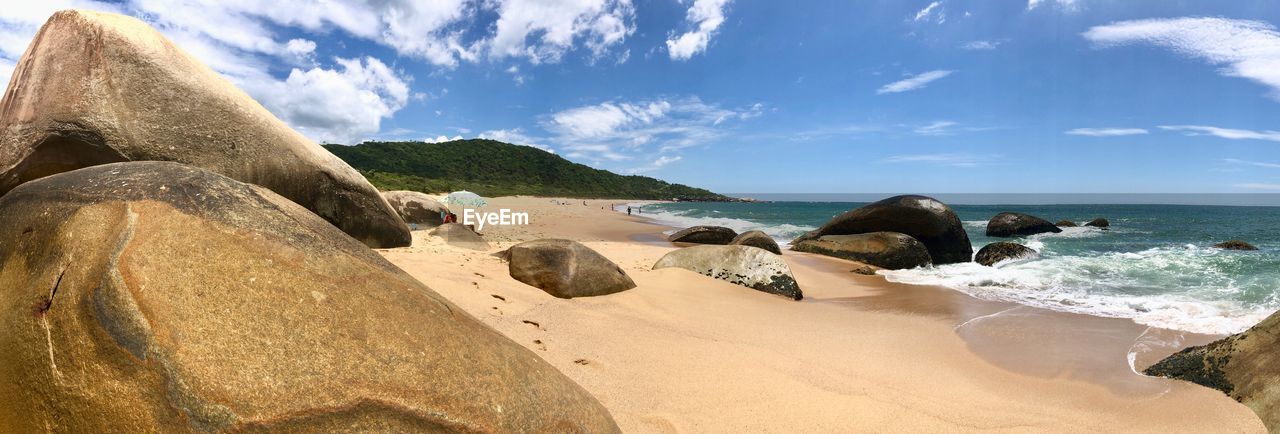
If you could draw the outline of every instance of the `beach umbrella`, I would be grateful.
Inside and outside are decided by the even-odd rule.
[[[474,193],[465,190],[450,193],[444,198],[444,203],[448,205],[459,205],[463,207],[467,207],[476,208],[485,206],[487,202],[484,198]]]

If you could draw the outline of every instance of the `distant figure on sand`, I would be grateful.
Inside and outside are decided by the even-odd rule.
[[[632,209],[629,205],[627,208],[627,214],[630,215],[632,214]]]

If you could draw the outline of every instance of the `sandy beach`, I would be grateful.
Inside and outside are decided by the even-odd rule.
[[[529,226],[486,226],[484,235],[494,246],[487,253],[451,247],[424,231],[415,231],[413,247],[378,250],[383,256],[490,326],[534,352],[587,389],[603,403],[626,432],[831,432],[905,430],[912,431],[1009,431],[1266,432],[1251,410],[1217,391],[1184,382],[1143,376],[1134,372],[1185,346],[1206,343],[1216,338],[1140,326],[1128,320],[1059,313],[1012,304],[982,301],[949,289],[888,283],[881,277],[850,274],[853,262],[789,251],[784,256],[806,296],[798,302],[677,269],[649,270],[656,260],[676,247],[665,241],[661,232],[672,229],[606,209],[621,201],[568,199],[560,206],[548,198],[506,197],[492,200],[487,208],[529,212]],[[522,241],[560,237],[580,241],[620,265],[639,286],[613,295],[563,300],[510,278],[505,263],[490,254]]]

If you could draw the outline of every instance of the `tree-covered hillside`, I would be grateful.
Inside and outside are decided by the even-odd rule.
[[[482,139],[473,139],[436,143],[414,142],[367,142],[353,146],[327,144],[325,148],[361,172],[377,187],[384,190],[412,190],[428,192],[446,192],[458,190],[469,190],[485,196],[526,195],[636,199],[725,200],[729,198],[705,190],[636,175],[626,176],[571,162],[557,155],[535,148]]]

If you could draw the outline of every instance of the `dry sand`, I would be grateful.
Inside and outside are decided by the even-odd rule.
[[[506,208],[530,213],[530,226],[485,227],[496,252],[520,241],[542,238],[566,238],[580,241],[621,265],[639,286],[632,290],[601,297],[560,300],[508,277],[505,263],[489,254],[450,247],[423,231],[415,232],[414,247],[381,251],[385,257],[497,330],[541,356],[598,397],[626,432],[838,432],[861,431],[1035,431],[1266,432],[1254,413],[1219,392],[1182,382],[1142,376],[1134,372],[1127,357],[1134,352],[1139,369],[1186,345],[1214,339],[1139,326],[1130,321],[1066,314],[980,300],[942,288],[891,284],[876,276],[853,275],[851,262],[794,252],[784,254],[807,298],[798,302],[677,269],[649,270],[653,262],[674,248],[659,236],[667,228],[601,208],[620,201],[565,200],[573,205],[554,205],[550,198],[495,198],[486,209]]]

